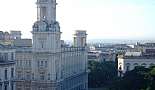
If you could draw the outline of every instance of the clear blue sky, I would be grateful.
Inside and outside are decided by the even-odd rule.
[[[62,39],[68,40],[72,40],[72,37],[74,30],[87,30],[88,35],[88,39],[155,39],[155,0],[57,0],[58,4],[57,9],[57,19],[60,23],[62,34]],[[29,32],[33,29],[31,28],[36,19],[36,6],[35,4],[36,0],[2,0],[0,3],[0,30],[6,31],[13,30],[21,30],[23,34],[23,37],[30,38],[31,38],[31,33]]]

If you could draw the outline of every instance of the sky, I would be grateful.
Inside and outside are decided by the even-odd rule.
[[[86,30],[88,34],[88,39],[155,39],[155,0],[57,0],[58,5],[57,6],[57,21],[59,21],[61,29],[62,35],[62,39],[67,40],[72,40],[73,34],[75,30]],[[33,23],[36,21],[37,10],[36,9],[36,3],[35,5],[36,0],[1,0],[0,3],[0,30],[4,31],[17,30],[21,30],[22,32],[22,37],[25,38],[32,38],[31,32]]]

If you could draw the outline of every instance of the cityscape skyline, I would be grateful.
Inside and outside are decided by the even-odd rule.
[[[0,19],[0,90],[102,90],[155,90],[155,43],[154,30],[155,28],[153,24],[155,20],[154,16],[155,12],[154,13],[155,6],[152,6],[155,2],[150,0],[147,2],[144,0],[93,0],[42,0],[17,0],[11,1],[5,0],[0,3],[0,8],[1,12]]]
[[[154,7],[155,1],[150,0],[144,1],[146,0],[97,0],[99,1],[91,0],[69,0],[65,1],[57,0],[58,5],[57,6],[57,19],[60,23],[61,31],[63,32],[62,37],[65,40],[72,40],[73,35],[67,33],[72,33],[76,30],[87,30],[88,35],[88,39],[149,39],[153,40],[155,38],[153,34],[155,33],[154,31],[155,27],[152,23],[155,23],[155,17],[154,19],[155,13],[155,5]],[[36,9],[35,3],[34,5],[35,0],[12,0],[14,1],[4,0],[6,1],[1,1],[0,5],[0,9],[2,14],[0,16],[1,21],[0,22],[0,30],[5,31],[14,30],[18,30],[22,31],[23,37],[26,38],[32,38],[31,36],[32,26],[34,21],[36,21]],[[5,6],[9,4],[9,7]],[[11,17],[9,16],[12,15]]]

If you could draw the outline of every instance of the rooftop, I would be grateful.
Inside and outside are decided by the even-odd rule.
[[[119,55],[118,58],[127,59],[155,59],[155,55],[151,54],[153,55],[149,54],[144,54],[140,56],[131,56]]]

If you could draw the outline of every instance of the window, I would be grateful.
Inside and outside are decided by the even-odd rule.
[[[50,80],[50,74],[48,74],[48,80]]]
[[[34,72],[32,75],[32,79],[34,80]]]
[[[43,61],[41,61],[41,66],[43,66]]]
[[[4,53],[4,60],[8,60],[8,53]]]
[[[14,53],[11,53],[11,60],[14,60]]]
[[[45,67],[49,66],[48,65],[47,61],[45,61]]]
[[[7,90],[7,85],[5,85],[4,88],[4,90]]]
[[[11,78],[15,77],[14,76],[14,68],[11,68]]]
[[[26,59],[25,63],[26,62],[25,66],[28,66],[28,61]]]
[[[22,79],[22,73],[21,72],[17,72],[17,75],[18,79]]]
[[[58,73],[56,71],[56,81],[58,78]]]
[[[44,43],[42,41],[41,46],[41,48],[44,48]]]
[[[31,77],[30,73],[27,73],[26,75],[26,79],[29,80],[31,79]]]
[[[130,63],[127,63],[126,66],[126,71],[129,71],[130,69]]]
[[[46,7],[41,7],[41,15],[44,20],[46,17],[46,11],[47,13],[46,9],[47,11]]]
[[[85,45],[84,40],[86,38],[82,37],[84,38],[81,38],[81,46],[83,47]]]
[[[29,60],[29,67],[31,67],[31,60]]]
[[[40,80],[44,80],[45,78],[45,76],[44,75],[40,75]]]
[[[130,66],[127,66],[126,71],[129,71],[130,70]]]
[[[120,64],[119,68],[120,72],[122,70],[122,66]]]
[[[6,68],[4,74],[5,74],[4,77],[5,75],[5,80],[7,80],[7,70]]]
[[[14,90],[14,86],[12,82],[11,85],[11,90]]]

